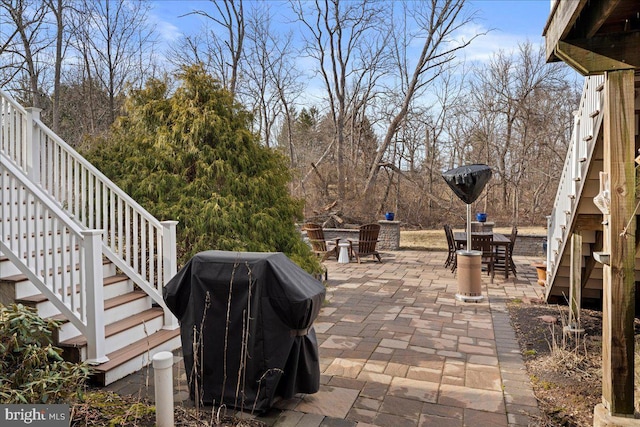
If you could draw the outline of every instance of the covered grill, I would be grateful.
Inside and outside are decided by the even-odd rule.
[[[169,308],[180,321],[183,357],[192,398],[207,404],[225,405],[261,412],[271,407],[275,397],[289,398],[298,393],[314,393],[318,391],[320,375],[317,340],[312,325],[324,301],[325,291],[323,284],[304,271],[281,253],[250,253],[215,251],[206,251],[195,255],[164,288],[164,298]]]

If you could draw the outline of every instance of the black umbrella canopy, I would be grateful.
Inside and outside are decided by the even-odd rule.
[[[452,169],[447,171],[442,174],[443,178],[457,196],[467,204],[471,204],[479,197],[492,174],[490,166],[482,164],[473,164]]]

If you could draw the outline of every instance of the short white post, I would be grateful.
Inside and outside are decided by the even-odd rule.
[[[174,427],[174,422],[173,382],[173,374],[172,370],[173,362],[173,353],[166,351],[162,351],[153,356],[154,379],[155,389],[156,423],[156,427]]]
[[[162,221],[161,224],[163,228],[162,243],[163,280],[162,283],[158,283],[158,286],[164,287],[173,277],[177,272],[176,228],[178,221]],[[173,315],[167,307],[163,307],[164,311],[164,325],[163,329],[173,330],[178,328],[179,326],[177,318]],[[162,293],[162,289],[158,290]]]

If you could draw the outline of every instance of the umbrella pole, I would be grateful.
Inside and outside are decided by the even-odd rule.
[[[471,245],[471,205],[467,203],[467,223],[466,227],[467,245],[466,247],[468,252],[472,250]]]

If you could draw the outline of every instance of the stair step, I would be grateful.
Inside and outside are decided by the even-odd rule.
[[[35,233],[31,233],[28,235],[25,233],[18,235],[14,235],[12,234],[5,237],[6,241],[16,241],[22,239],[24,240],[28,238],[26,237],[33,238],[37,237]],[[46,237],[50,237],[53,236],[53,232],[49,230],[46,234]],[[57,237],[61,235],[60,229],[56,229],[55,234]],[[44,237],[45,233],[41,230],[38,234],[38,237]],[[66,228],[64,230],[64,234],[67,235],[71,232]]]
[[[108,338],[133,327],[151,321],[151,320],[164,315],[162,308],[155,307],[129,317],[110,324],[105,326],[105,337]],[[62,347],[81,347],[87,344],[86,336],[81,335],[58,343]]]
[[[128,313],[123,311],[115,312],[119,307],[129,303],[136,303],[129,312],[139,312],[147,308],[144,301],[137,301],[149,298],[144,291],[133,291],[126,294],[104,300],[105,320],[109,319],[111,323],[126,318]],[[56,315],[58,311],[48,299],[42,294],[37,294],[15,300],[16,303],[21,303],[25,305],[34,307],[40,304],[47,304],[46,308],[39,312],[42,317],[51,317]],[[113,309],[113,313],[106,313]]]
[[[104,305],[105,310],[113,308],[141,298],[147,297],[146,293],[142,291],[135,291],[119,296],[105,300]]]
[[[102,386],[107,385],[125,376],[138,371],[143,367],[149,364],[153,355],[160,351],[171,351],[180,347],[180,329],[173,330],[161,330],[143,339],[133,343],[123,348],[107,354],[109,361],[100,365],[93,367],[93,373],[92,377],[93,381]]]
[[[125,274],[117,274],[103,278],[103,281],[105,300],[122,294],[123,292],[116,290],[114,285],[129,279]],[[13,284],[14,286],[24,282],[33,287],[37,292],[37,288],[30,283],[26,275],[22,274],[15,275],[0,278],[0,283],[6,283]],[[20,295],[16,295],[16,301],[22,301],[35,304],[47,301],[47,297],[40,293],[36,292],[29,295],[22,296]],[[67,295],[71,294],[68,287],[67,289]]]
[[[109,336],[105,328],[105,336],[107,338],[119,333],[126,333],[121,330],[122,327],[128,325],[127,321],[131,316],[132,313],[142,313],[152,309],[150,299],[143,291],[133,291],[128,294],[106,300],[104,304],[104,315],[105,327],[109,329]],[[80,333],[70,321],[60,327],[67,329],[57,331],[57,336],[64,341],[59,345],[64,351],[63,357],[67,360],[73,362],[79,362],[86,359],[86,346],[84,346],[85,340],[81,337]],[[117,350],[125,344],[120,338],[106,342],[110,350]],[[142,330],[134,331],[137,340],[144,335],[144,328],[138,328]],[[162,327],[163,323],[163,316],[157,327],[150,327],[152,333]],[[150,321],[151,322],[158,316],[153,316]]]

